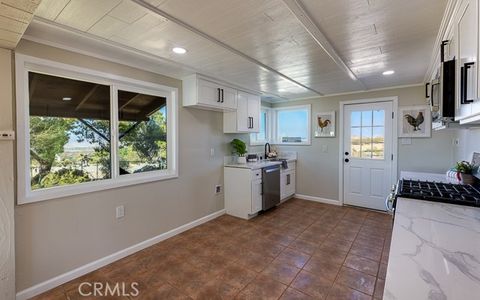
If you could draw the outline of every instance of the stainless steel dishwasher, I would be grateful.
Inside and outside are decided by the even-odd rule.
[[[275,206],[280,203],[280,165],[276,165],[272,166],[266,167],[262,169],[263,192],[262,199],[262,210],[267,210]]]

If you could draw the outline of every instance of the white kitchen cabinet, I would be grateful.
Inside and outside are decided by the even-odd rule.
[[[478,51],[479,47],[478,12],[478,0],[464,0],[461,5],[455,20],[455,33],[454,38],[456,42],[457,63],[456,70],[456,85],[457,89],[456,98],[457,99],[455,120],[462,121],[472,116],[472,103],[478,100]]]
[[[246,133],[259,132],[260,126],[261,105],[261,101],[260,96],[240,91],[238,91],[237,96],[237,107],[236,111],[232,112],[224,112],[224,133]]]
[[[292,196],[296,193],[296,164],[295,162],[292,162],[288,163],[288,169],[281,169],[281,175],[280,173],[281,178],[280,187],[281,200],[284,200]]]
[[[252,181],[252,202],[251,213],[256,213],[262,210],[262,194],[263,196],[262,187],[262,180],[261,178]]]
[[[237,90],[209,79],[197,74],[194,74],[183,79],[183,106],[218,111],[234,111],[237,107]]]
[[[224,167],[225,203],[225,209],[227,214],[245,219],[249,219],[255,216],[258,212],[262,210],[262,169],[253,170],[246,168]]]

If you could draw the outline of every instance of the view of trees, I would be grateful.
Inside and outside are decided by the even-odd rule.
[[[110,122],[105,120],[97,120],[31,116],[30,124],[31,185],[33,190],[43,188],[111,178],[110,131]],[[159,110],[150,116],[148,120],[137,122],[119,121],[119,138],[120,174],[125,174],[165,169],[167,165],[166,160],[167,152],[165,111]],[[73,140],[76,146],[70,146]]]

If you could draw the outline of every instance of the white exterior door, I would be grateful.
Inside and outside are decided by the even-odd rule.
[[[344,105],[344,150],[343,155],[344,177],[344,204],[380,210],[385,210],[385,199],[388,194],[393,183],[393,131],[393,102],[377,102],[371,103]]]

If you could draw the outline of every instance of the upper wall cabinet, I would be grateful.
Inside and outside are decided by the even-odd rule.
[[[237,110],[234,112],[228,112],[224,113],[224,133],[246,133],[259,132],[260,127],[260,123],[261,101],[260,96],[247,93],[246,92],[238,91],[237,98]]]
[[[480,48],[479,41],[479,0],[463,0],[460,5],[457,16],[455,18],[454,39],[456,43],[456,55],[457,59],[456,74],[456,99],[457,99],[455,120],[460,121],[461,124],[465,124],[480,121],[480,111],[479,86],[478,82],[479,78],[478,57],[478,52]]]
[[[215,82],[196,74],[195,74],[188,77],[183,80],[183,106],[192,107],[203,109],[219,111],[235,111],[237,108],[237,90]]]

